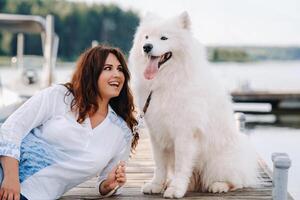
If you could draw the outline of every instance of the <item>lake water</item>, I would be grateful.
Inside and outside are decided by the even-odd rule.
[[[256,149],[258,153],[268,165],[271,170],[273,165],[271,160],[271,156],[273,152],[286,152],[289,156],[292,161],[291,169],[290,167],[289,171],[289,175],[288,190],[292,196],[296,199],[300,199],[300,129],[281,127],[262,126],[258,126],[253,129],[248,130],[249,136]]]
[[[230,91],[235,90],[245,89],[257,91],[264,91],[287,92],[300,92],[300,62],[297,61],[287,62],[269,62],[247,63],[222,63],[210,64],[213,68],[215,73],[223,80],[226,86]]]
[[[221,63],[211,64],[218,77],[223,80],[226,87],[229,91],[236,90],[243,90],[266,91],[300,93],[300,62],[295,61],[291,62],[272,62],[250,63]],[[266,125],[257,125],[246,131],[251,141],[254,145],[258,153],[272,170],[273,165],[271,158],[272,152],[287,152],[292,161],[292,165],[289,171],[289,175],[288,190],[295,200],[299,200],[300,198],[300,120],[292,123],[294,127],[299,127],[299,128],[293,128],[283,124],[279,128],[276,124]],[[274,121],[274,116],[266,116],[262,117],[256,116],[246,116],[253,122],[270,122]],[[261,105],[263,109],[269,105]]]
[[[264,91],[300,93],[300,62],[264,62],[260,63],[248,63],[244,64],[240,63],[221,63],[211,64],[218,77],[224,81],[226,87],[229,91],[236,90],[245,90]],[[268,165],[271,170],[273,166],[271,159],[272,152],[287,152],[292,161],[292,165],[289,171],[289,175],[288,190],[295,200],[300,200],[300,120],[292,125],[299,128],[293,128],[283,124],[279,128],[276,124],[270,125],[256,125],[246,131],[251,141],[254,145],[258,153]],[[266,116],[262,117],[254,116],[246,116],[253,122],[271,122],[274,120],[274,116]],[[263,106],[268,107],[268,105],[260,105]]]
[[[221,63],[211,64],[215,73],[224,84],[229,91],[236,90],[248,90],[282,92],[296,92],[300,93],[300,62],[263,62],[261,63],[249,63],[245,64],[237,63]],[[300,128],[293,128],[283,124],[279,128],[276,124],[262,125],[255,125],[245,131],[254,145],[258,153],[268,165],[271,170],[272,168],[271,154],[274,152],[284,152],[288,153],[292,161],[292,165],[289,171],[289,181],[288,190],[295,199],[300,199]],[[61,83],[67,81],[71,76],[72,71],[70,67],[75,65],[69,62],[65,67],[58,67],[56,71],[56,81]],[[9,68],[0,67],[0,75],[2,80],[2,84],[8,86],[10,82],[14,79],[16,73]],[[252,122],[261,122],[266,121],[271,122],[274,120],[274,116],[259,117],[260,116],[247,116],[247,119]],[[292,122],[296,127],[300,127],[300,122]],[[254,107],[258,108],[260,106],[255,104]],[[262,105],[262,107],[268,107],[268,105]]]

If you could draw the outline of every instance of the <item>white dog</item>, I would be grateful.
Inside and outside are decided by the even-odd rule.
[[[240,134],[236,127],[229,98],[220,84],[213,77],[207,65],[204,50],[201,46],[193,37],[190,31],[190,20],[188,15],[185,11],[179,16],[166,20],[149,15],[143,19],[136,33],[133,46],[130,52],[129,65],[133,73],[133,86],[140,108],[143,107],[150,92],[153,91],[149,107],[145,117],[151,139],[156,167],[153,180],[143,187],[143,192],[147,194],[162,193],[165,198],[182,198],[187,190],[200,191],[206,191],[217,193],[230,191],[255,184],[257,179],[257,165],[256,154],[248,143],[246,136]]]

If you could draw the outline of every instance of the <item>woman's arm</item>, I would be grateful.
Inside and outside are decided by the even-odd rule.
[[[98,186],[100,195],[106,195],[118,185],[120,186],[120,187],[124,185],[126,181],[125,166],[125,162],[123,161],[127,161],[129,157],[131,145],[130,147],[130,141],[132,140],[125,141],[124,139],[123,144],[120,144],[120,148],[119,153],[115,158],[113,158],[100,174],[98,178],[97,184]],[[122,188],[117,190],[114,194],[120,194],[120,191]]]
[[[113,168],[109,174],[108,174],[106,179],[100,183],[99,187],[99,191],[101,195],[106,195],[118,187],[118,188],[123,186],[124,185],[126,181],[125,166],[125,162],[120,162],[117,166]]]
[[[28,100],[21,106],[1,125],[0,130],[0,159],[3,170],[3,178],[0,189],[0,199],[19,199],[20,197],[19,164],[20,154],[20,148],[22,140],[32,129],[40,125],[52,116],[54,106],[56,102],[56,97],[58,93],[56,87],[50,87],[39,92]]]
[[[0,156],[7,156],[12,157],[19,160],[20,154],[20,146],[23,138],[34,128],[38,127],[50,118],[53,114],[58,92],[56,91],[60,88],[50,87],[39,92],[29,99],[12,114],[8,118],[2,125],[0,129]]]
[[[1,156],[0,159],[3,170],[4,178],[1,185],[0,190],[0,199],[19,199],[20,197],[20,191],[19,172],[19,168],[18,170],[19,162],[14,158],[13,158],[5,156]]]

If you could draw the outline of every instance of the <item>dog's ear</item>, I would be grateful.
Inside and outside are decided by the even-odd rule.
[[[190,30],[191,25],[191,21],[188,13],[186,12],[188,11],[185,11],[179,15],[179,21],[182,28],[185,29]]]

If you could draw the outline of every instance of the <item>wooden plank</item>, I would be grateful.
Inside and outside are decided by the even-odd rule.
[[[149,138],[146,134],[142,134],[140,139],[136,154],[132,156],[132,157],[128,164],[127,169],[127,178],[128,180],[123,189],[122,194],[116,197],[111,197],[107,199],[135,200],[145,200],[150,199],[163,200],[162,194],[158,195],[146,195],[142,194],[141,190],[141,186],[146,182],[150,181],[152,177],[155,165],[153,161],[152,156]],[[261,160],[259,160],[259,171],[261,182],[260,184],[253,188],[245,188],[232,192],[218,194],[195,192],[188,192],[183,199],[186,200],[192,200],[196,199],[203,200],[226,200],[230,199],[237,200],[272,200],[272,186],[271,173],[266,164]],[[98,191],[95,187],[94,189],[97,178],[92,179],[79,185],[66,193],[61,199],[64,200],[74,200],[85,199],[89,200],[94,199],[99,199]],[[292,200],[291,196],[289,194],[289,200]]]
[[[264,91],[254,91],[252,92],[232,92],[231,94],[233,98],[234,101],[241,102],[254,102],[252,101],[261,102],[281,101],[283,100],[300,100],[300,93],[288,93],[280,92],[280,93]]]
[[[241,112],[245,114],[260,115],[268,115],[272,114],[277,115],[282,115],[286,114],[290,115],[299,116],[300,114],[300,108],[285,109],[281,108],[279,109],[274,109],[270,111],[252,111],[240,110],[236,109],[235,112]]]

